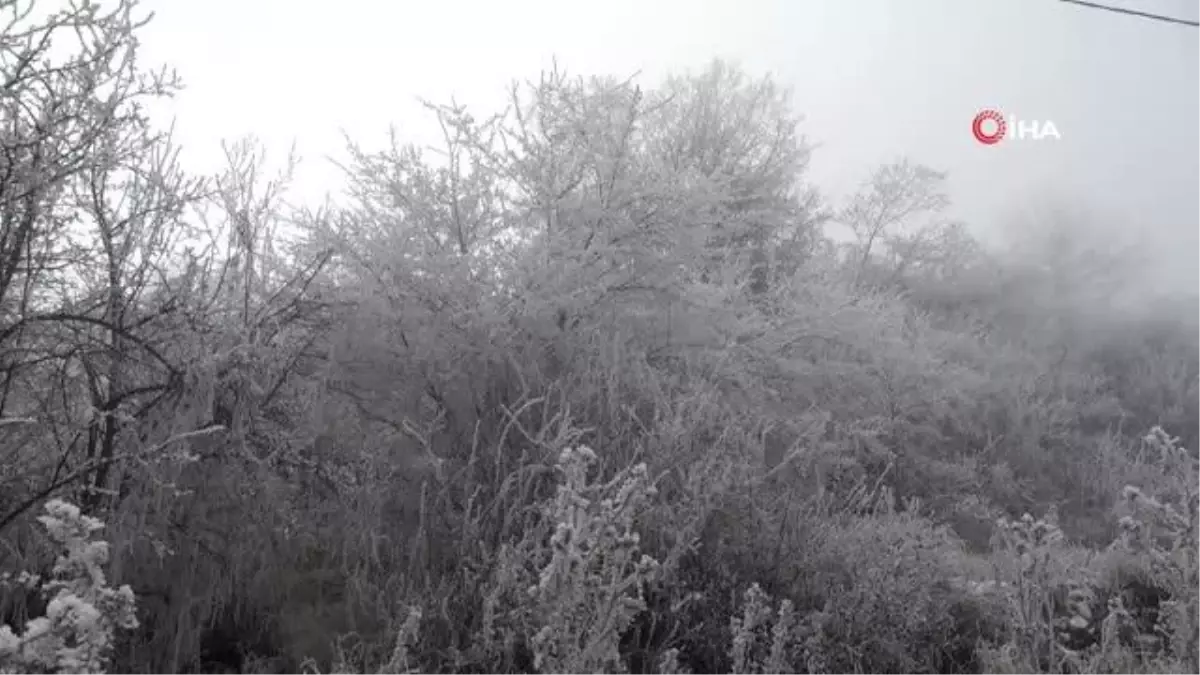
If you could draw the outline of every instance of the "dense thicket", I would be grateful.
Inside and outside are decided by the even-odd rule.
[[[137,8],[125,0],[103,12],[88,4],[38,20],[15,2],[0,2],[0,570],[41,572],[41,578],[6,576],[1,592],[0,668],[94,669],[72,646],[116,631],[108,667],[119,672],[322,670],[474,672],[885,672],[1197,670],[1196,480],[1198,351],[1196,290],[1129,310],[1108,302],[1150,260],[1085,235],[1087,223],[1059,216],[1009,251],[989,250],[944,216],[943,174],[905,159],[880,167],[845,204],[830,204],[807,182],[808,146],[790,92],[723,62],[655,84],[552,73],[514,87],[500,114],[429,104],[445,138],[440,148],[349,146],[348,192],[319,211],[286,208],[287,173],[265,176],[262,149],[250,140],[227,146],[228,167],[217,176],[193,176],[179,166],[171,137],[146,120],[145,103],[178,90],[178,82],[137,62]],[[136,598],[136,629],[120,592],[108,589],[101,569]],[[824,234],[830,221],[848,227],[854,239],[838,244]]]

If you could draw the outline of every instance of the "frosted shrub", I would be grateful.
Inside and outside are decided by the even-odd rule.
[[[620,636],[639,612],[646,610],[641,587],[656,575],[658,563],[649,556],[639,554],[639,536],[634,530],[634,521],[654,492],[643,463],[630,468],[606,483],[591,483],[588,478],[589,467],[597,461],[593,451],[585,446],[564,449],[557,462],[563,479],[553,500],[545,506],[551,529],[548,545],[542,534],[528,534],[524,542],[503,551],[493,590],[485,604],[484,634],[490,637],[501,621],[522,623],[521,632],[528,631],[535,668],[541,672],[579,673],[622,671],[624,667],[618,649]],[[503,595],[514,605],[505,611],[498,606]],[[521,593],[506,592],[521,587]]]
[[[116,628],[133,628],[137,626],[134,595],[127,584],[116,590],[108,587],[102,567],[108,561],[108,543],[91,539],[92,535],[104,526],[99,520],[82,514],[78,508],[61,500],[52,500],[45,505],[46,514],[38,518],[52,539],[63,549],[53,569],[54,579],[45,584],[45,590],[51,597],[44,616],[30,620],[20,634],[7,625],[0,626],[0,672],[47,672],[102,673],[110,652]]]
[[[564,449],[558,461],[565,480],[559,487],[552,509],[555,531],[550,542],[552,551],[549,563],[542,569],[538,584],[528,590],[539,607],[542,626],[532,640],[536,668],[545,672],[610,672],[622,666],[617,647],[620,636],[636,614],[646,608],[641,594],[642,586],[657,570],[657,562],[647,555],[638,556],[639,536],[633,529],[634,518],[653,493],[644,464],[638,464],[606,485],[589,485],[586,472],[597,456],[586,446]]]
[[[1089,570],[1067,569],[1058,561],[1064,560],[1063,535],[1051,518],[1035,520],[1027,515],[1017,522],[1000,521],[998,531],[1001,545],[1013,564],[1003,579],[1011,606],[1012,638],[998,649],[983,650],[989,672],[1058,672],[1066,668],[1075,672],[1197,672],[1197,645],[1200,641],[1197,560],[1197,496],[1195,459],[1158,426],[1142,439],[1152,454],[1151,464],[1159,473],[1152,477],[1158,494],[1152,495],[1133,485],[1124,487],[1116,508],[1120,533],[1101,561],[1118,571],[1098,587]],[[1165,591],[1165,600],[1138,599],[1136,586]],[[1144,626],[1137,615],[1148,610],[1155,620],[1153,627]],[[1063,596],[1056,603],[1055,591]]]
[[[997,586],[1005,600],[1011,634],[1007,642],[998,649],[985,648],[982,654],[990,672],[1009,672],[1015,668],[1018,672],[1060,672],[1060,666],[1069,655],[1065,642],[1072,627],[1082,621],[1084,630],[1091,619],[1086,598],[1077,597],[1075,591],[1084,589],[1069,571],[1059,565],[1065,543],[1055,512],[1051,510],[1044,518],[1035,519],[1027,512],[1018,521],[1000,517],[996,524],[996,537],[999,550],[997,573]],[[1070,604],[1072,617],[1056,617],[1052,590],[1065,583],[1071,589]]]
[[[758,584],[752,584],[743,597],[742,615],[730,618],[730,632],[732,636],[730,647],[731,675],[783,675],[794,672],[792,664],[802,650],[797,643],[797,616],[791,602],[786,599],[780,603],[778,612],[771,607],[770,598]],[[659,662],[659,672],[663,675],[690,675],[690,671],[679,664],[679,650],[666,650]],[[808,658],[810,675],[819,675],[827,670],[813,667],[818,658]]]
[[[742,615],[731,618],[730,625],[732,636],[730,655],[733,673],[780,673],[793,671],[788,658],[794,638],[793,632],[796,626],[796,619],[791,601],[784,598],[777,612],[771,609],[769,596],[755,583],[745,592]]]
[[[1142,561],[1153,585],[1166,590],[1170,599],[1162,602],[1153,634],[1141,635],[1138,641],[1156,646],[1145,651],[1157,657],[1172,660],[1183,667],[1184,672],[1192,672],[1200,668],[1200,598],[1197,590],[1200,585],[1200,562],[1196,556],[1200,544],[1200,495],[1197,488],[1197,462],[1185,448],[1179,446],[1179,440],[1156,426],[1142,439],[1154,455],[1152,462],[1159,473],[1158,494],[1152,496],[1136,486],[1129,485],[1124,488],[1118,506],[1120,534],[1110,550]],[[1105,633],[1117,634],[1120,623],[1132,623],[1121,598],[1117,597],[1110,601],[1113,606]],[[1157,669],[1165,668],[1161,661],[1146,664]],[[1169,644],[1169,654],[1161,654]]]

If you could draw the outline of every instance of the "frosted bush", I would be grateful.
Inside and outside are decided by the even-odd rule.
[[[617,644],[621,633],[645,606],[641,593],[642,584],[654,577],[659,564],[647,555],[638,556],[639,538],[633,527],[635,518],[656,490],[650,485],[644,463],[634,466],[607,484],[597,485],[587,481],[588,468],[596,461],[596,454],[586,445],[563,450],[558,465],[564,477],[549,512],[557,526],[550,541],[551,559],[540,571],[538,583],[528,589],[542,627],[531,640],[537,669],[552,672],[611,672],[622,668]]]
[[[596,453],[585,445],[562,450],[556,466],[562,477],[554,497],[541,504],[545,514],[544,528],[531,529],[518,544],[501,548],[492,588],[484,602],[483,635],[492,645],[510,644],[516,639],[527,643],[532,653],[533,668],[540,672],[575,673],[622,672],[625,667],[619,649],[620,638],[638,613],[646,610],[643,586],[658,576],[658,562],[641,552],[635,522],[655,492],[643,463],[628,468],[606,483],[589,480],[589,470],[597,461]]]
[[[53,568],[53,579],[45,584],[44,591],[51,596],[44,616],[30,620],[19,634],[9,625],[0,625],[0,673],[39,672],[103,673],[112,646],[116,628],[130,629],[137,626],[134,595],[127,584],[116,590],[108,586],[102,566],[108,562],[108,543],[91,539],[93,534],[103,527],[103,522],[81,513],[77,507],[61,500],[52,500],[45,505],[46,514],[38,518],[50,537],[63,549]]]

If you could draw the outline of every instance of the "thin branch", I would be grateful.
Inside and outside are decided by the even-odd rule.
[[[150,455],[164,449],[173,443],[222,431],[225,427],[221,425],[213,425],[205,428],[176,435],[142,453],[117,455],[88,462],[82,467],[61,478],[55,480],[32,496],[20,503],[0,520],[0,532],[23,514],[35,506],[55,491],[86,476],[101,467],[125,460]]]
[[[114,332],[140,347],[173,374],[178,373],[178,369],[152,346],[143,339],[106,320],[93,317],[62,312],[55,312],[27,317],[22,319],[0,332],[0,344],[4,343],[12,334],[25,325],[37,322],[43,323],[58,322],[77,322],[95,325]]]

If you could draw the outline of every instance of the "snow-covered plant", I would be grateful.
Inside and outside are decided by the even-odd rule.
[[[1152,463],[1159,473],[1156,494],[1150,494],[1133,485],[1124,486],[1118,508],[1120,535],[1110,549],[1133,555],[1145,563],[1150,582],[1167,591],[1169,599],[1162,602],[1155,636],[1148,637],[1158,643],[1165,637],[1187,673],[1200,667],[1200,596],[1196,593],[1200,582],[1200,562],[1196,556],[1200,539],[1200,494],[1197,489],[1197,462],[1189,450],[1180,444],[1180,440],[1156,425],[1142,439],[1152,454]],[[1127,613],[1114,612],[1112,623],[1117,623]]]
[[[1057,510],[1052,508],[1044,517],[1036,519],[1027,512],[1018,520],[1002,517],[996,521],[995,544],[999,552],[995,568],[997,585],[1006,601],[1011,637],[1002,649],[988,654],[990,668],[999,669],[1003,659],[1013,663],[1015,668],[1040,671],[1048,666],[1053,673],[1069,654],[1063,643],[1066,624],[1056,614],[1052,590],[1065,583],[1073,590],[1078,588],[1078,570],[1067,569],[1059,562],[1063,560],[1064,534],[1058,525]],[[1085,604],[1072,601],[1071,606],[1081,611]],[[1083,615],[1079,619],[1089,621],[1091,616]],[[1077,617],[1073,615],[1064,619],[1069,622]]]
[[[641,553],[635,523],[655,493],[644,464],[629,467],[607,482],[592,482],[588,470],[598,461],[594,451],[583,445],[562,450],[556,466],[562,477],[555,496],[543,503],[544,527],[532,528],[519,543],[501,549],[491,588],[485,601],[483,635],[492,650],[517,642],[528,645],[536,671],[566,673],[622,672],[625,667],[618,649],[620,638],[637,614],[646,609],[642,586],[657,577],[659,565],[652,557]]]
[[[617,647],[620,636],[636,614],[645,609],[641,587],[657,573],[659,563],[647,555],[638,556],[639,538],[634,529],[634,520],[655,490],[649,481],[645,464],[637,464],[606,484],[590,484],[587,478],[588,467],[596,461],[596,454],[587,445],[563,450],[557,464],[564,477],[550,511],[557,527],[550,541],[551,559],[542,569],[538,583],[527,590],[537,608],[541,628],[532,640],[536,668],[544,672],[613,672],[622,666]]]
[[[117,628],[131,629],[137,626],[134,595],[128,584],[115,589],[108,586],[102,566],[108,561],[108,543],[92,539],[93,534],[103,527],[103,522],[81,513],[78,507],[56,498],[45,505],[46,514],[38,518],[52,539],[62,550],[53,569],[53,579],[45,584],[44,590],[51,596],[44,615],[29,621],[22,632],[17,633],[9,625],[0,625],[0,673],[40,672],[103,673]]]
[[[796,618],[792,602],[787,599],[782,600],[777,611],[772,609],[770,596],[755,582],[745,593],[741,616],[731,617],[730,624],[732,639],[730,654],[733,673],[771,673],[794,672],[788,662],[789,651],[795,638]]]

